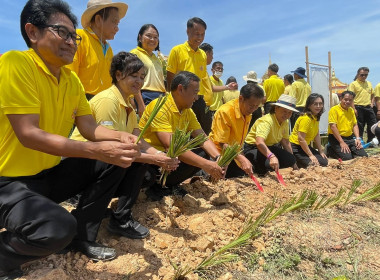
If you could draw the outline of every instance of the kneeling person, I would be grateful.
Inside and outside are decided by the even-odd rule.
[[[212,130],[210,134],[210,138],[215,144],[220,153],[223,148],[236,143],[240,145],[244,145],[244,140],[248,132],[250,122],[252,117],[252,113],[257,109],[262,102],[264,95],[263,90],[258,85],[250,83],[242,87],[239,97],[223,105],[216,111],[212,125]],[[226,178],[244,176],[245,174],[252,175],[252,164],[242,153],[233,160],[226,171]]]
[[[192,132],[192,137],[195,137],[199,134],[204,133],[191,107],[194,101],[198,99],[199,83],[199,78],[194,74],[187,71],[182,71],[175,75],[171,84],[171,91],[166,102],[157,114],[153,121],[144,134],[144,140],[160,151],[164,151],[169,148],[172,134],[175,132],[176,128],[183,128],[188,124],[187,130]],[[167,187],[175,192],[179,190],[180,194],[184,194],[184,190],[177,188],[178,184],[191,177],[197,172],[202,169],[209,174],[215,179],[221,179],[224,175],[224,171],[220,168],[216,162],[206,159],[210,156],[215,159],[221,155],[211,140],[206,140],[200,148],[185,152],[178,158],[181,162],[178,168],[169,174],[166,181]],[[146,108],[139,124],[142,130],[154,107],[157,100],[153,100]],[[158,199],[167,194],[157,182],[151,189],[150,195],[152,199]]]

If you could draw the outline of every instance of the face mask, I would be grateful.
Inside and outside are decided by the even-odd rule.
[[[223,72],[215,71],[214,76],[218,78],[220,78],[222,76]]]

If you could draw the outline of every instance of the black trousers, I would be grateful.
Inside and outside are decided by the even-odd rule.
[[[239,167],[235,161],[234,159],[229,165],[226,173],[225,178],[231,178],[242,177],[246,175],[246,173]]]
[[[198,100],[196,100],[193,104],[192,109],[196,115],[197,119],[206,135],[208,135],[211,131],[212,119],[212,115],[211,111],[206,111],[206,104],[203,98],[203,96],[199,95],[198,96]]]
[[[291,143],[293,154],[296,158],[297,166],[301,168],[307,168],[311,162],[310,158],[309,157],[302,148],[301,146],[293,143]],[[309,148],[312,153],[317,159],[320,165],[323,166],[327,166],[328,164],[328,160],[322,157],[317,150],[313,148],[309,145]]]
[[[113,218],[117,220],[120,224],[124,224],[132,218],[132,208],[137,200],[143,181],[145,173],[148,169],[148,165],[146,164],[134,162],[129,168],[127,168],[124,176],[114,196],[119,198],[116,211],[115,210],[113,214]]]
[[[256,121],[258,119],[263,116],[262,109],[260,106],[259,108],[252,113],[252,118],[249,125],[248,132],[249,132],[251,128]]]
[[[73,238],[82,240],[95,241],[99,227],[105,211],[119,184],[124,175],[125,169],[94,160],[77,158],[66,158],[58,165],[33,176],[11,178],[7,177],[0,177],[0,228],[4,227],[7,230],[0,233],[0,270],[7,271],[17,268],[24,263],[47,256],[60,250],[67,246]],[[77,208],[70,213],[57,203],[64,201],[81,192],[82,192]]]
[[[374,138],[374,134],[370,131],[371,126],[377,122],[375,113],[372,107],[368,105],[369,106],[365,106],[355,105],[355,107],[357,111],[357,121],[359,130],[359,134],[362,139],[363,139],[364,127],[367,126],[367,142],[369,142]]]
[[[375,135],[380,142],[380,127],[376,127],[375,130]]]
[[[352,136],[348,137],[342,137],[343,141],[347,144],[350,149],[351,153],[343,153],[341,150],[340,144],[339,143],[336,139],[333,134],[329,134],[328,137],[329,146],[329,150],[328,152],[330,157],[337,159],[342,159],[343,161],[352,159],[358,157],[368,157],[368,155],[364,149],[363,148],[358,150],[355,145],[355,141]]]
[[[244,144],[244,153],[246,157],[250,160],[254,167],[255,172],[260,175],[264,175],[268,171],[273,171],[269,164],[269,160],[258,150],[256,145]],[[278,158],[280,168],[285,168],[294,166],[296,162],[294,155],[290,153],[278,145],[274,145],[272,146],[268,146],[269,150]]]
[[[300,113],[293,112],[292,115],[290,119],[291,129],[293,129],[297,120],[300,115],[304,110],[305,107],[296,107],[296,108]]]

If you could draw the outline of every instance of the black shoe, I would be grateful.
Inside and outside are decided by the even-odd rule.
[[[108,231],[111,233],[133,239],[142,239],[146,237],[150,234],[149,229],[140,224],[138,221],[133,220],[133,217],[124,224],[120,224],[116,219],[111,218],[107,227]]]
[[[172,189],[172,194],[178,196],[184,197],[184,196],[189,193],[184,189],[181,187],[177,185],[178,186],[173,186]]]
[[[150,198],[153,201],[160,201],[164,196],[168,196],[172,194],[172,189],[170,188],[164,188],[159,185],[153,185],[145,191],[145,193],[149,199]]]
[[[74,239],[70,245],[70,249],[74,251],[78,251],[85,255],[90,259],[97,261],[105,261],[114,259],[116,257],[116,253],[115,249],[111,248],[95,242],[85,241]]]
[[[23,272],[21,269],[16,269],[6,272],[4,272],[0,270],[0,280],[13,280],[18,279],[23,276],[24,273]]]

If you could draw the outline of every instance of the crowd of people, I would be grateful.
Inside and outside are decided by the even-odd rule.
[[[118,198],[117,208],[111,213],[107,229],[112,234],[138,239],[149,236],[149,229],[132,218],[132,208],[143,186],[149,200],[159,200],[168,195],[187,195],[180,183],[195,176],[209,176],[213,181],[256,174],[262,177],[269,171],[287,167],[306,168],[311,165],[327,166],[329,157],[346,160],[367,155],[361,142],[366,124],[369,142],[375,136],[380,139],[380,103],[380,84],[373,89],[371,83],[366,81],[369,71],[367,67],[360,67],[354,81],[341,95],[338,103],[328,111],[328,132],[329,148],[324,152],[319,131],[319,121],[325,110],[325,101],[322,95],[311,92],[311,86],[306,82],[305,68],[299,67],[283,79],[278,76],[279,66],[273,63],[267,68],[268,78],[261,85],[255,71],[250,71],[243,78],[247,82],[239,91],[235,77],[229,77],[225,85],[221,79],[224,70],[222,61],[213,61],[213,46],[203,42],[207,26],[198,16],[187,21],[188,39],[185,43],[172,47],[166,63],[159,52],[159,32],[153,24],[143,24],[137,35],[137,47],[129,52],[122,51],[114,55],[108,40],[112,40],[119,29],[118,24],[128,10],[127,4],[108,0],[90,0],[81,18],[82,29],[77,29],[77,20],[67,3],[60,0],[28,0],[22,11],[20,19],[22,35],[29,49],[25,51],[8,51],[0,59],[0,149],[0,230],[0,279],[15,279],[23,274],[21,264],[64,250],[78,251],[94,260],[110,260],[116,257],[115,249],[96,242],[97,233],[111,199]],[[176,159],[166,155],[175,129],[187,130],[193,138],[203,133],[208,139],[197,148],[185,152]],[[219,166],[218,161],[224,148],[236,144],[240,145],[241,151],[227,168]],[[146,125],[160,96],[167,96],[166,101],[145,131],[142,140],[137,141],[137,137]],[[79,202],[70,213],[58,204],[79,194]],[[170,172],[164,187],[158,179],[163,171]],[[211,65],[211,77],[207,71],[207,65]]]

